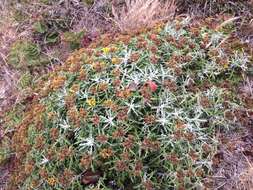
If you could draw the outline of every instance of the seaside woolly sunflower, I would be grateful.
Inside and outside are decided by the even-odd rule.
[[[247,47],[239,48],[232,43],[236,40],[226,31],[213,29],[218,23],[209,23],[203,21],[191,23],[187,18],[159,25],[153,29],[148,29],[133,35],[119,34],[113,38],[103,37],[88,48],[79,50],[72,54],[67,61],[49,74],[43,77],[34,90],[34,98],[19,112],[10,112],[6,115],[10,118],[5,124],[6,128],[15,128],[12,140],[12,144],[5,148],[15,154],[15,168],[8,186],[13,189],[26,189],[32,185],[32,181],[38,181],[36,189],[88,189],[92,188],[109,189],[203,189],[207,186],[204,179],[212,173],[212,165],[218,144],[215,133],[217,129],[226,130],[235,125],[241,109],[249,112],[240,96],[232,86],[238,85],[251,66],[252,57]],[[24,175],[26,160],[31,160],[34,167],[28,167]],[[60,176],[58,181],[48,176]],[[104,48],[101,44],[108,44]]]

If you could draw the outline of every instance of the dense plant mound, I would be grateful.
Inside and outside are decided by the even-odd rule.
[[[6,128],[16,127],[9,150],[15,153],[16,166],[10,181],[10,186],[20,189],[102,189],[188,189],[203,188],[205,184],[203,179],[210,174],[217,143],[214,131],[232,126],[236,120],[236,110],[244,104],[236,94],[231,84],[238,84],[249,69],[250,56],[239,41],[227,32],[232,26],[220,27],[209,19],[204,22],[189,24],[189,19],[180,19],[165,25],[159,25],[151,30],[145,30],[132,34],[115,36],[112,42],[109,36],[104,36],[101,41],[87,49],[82,49],[74,53],[64,65],[58,67],[38,83],[33,95],[26,100],[30,103],[17,113],[11,112],[6,120]]]

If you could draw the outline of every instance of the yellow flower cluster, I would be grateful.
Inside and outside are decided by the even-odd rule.
[[[94,107],[96,105],[96,101],[95,98],[90,98],[86,100],[86,102],[90,107]]]
[[[56,178],[54,177],[50,177],[47,179],[47,183],[51,186],[54,186],[56,183]]]
[[[109,47],[106,47],[102,48],[102,50],[104,54],[108,54],[110,52],[110,48]]]
[[[113,103],[114,102],[110,99],[109,99],[107,100],[106,100],[103,102],[104,106],[108,107],[112,105]]]
[[[121,60],[118,58],[112,58],[112,64],[120,64]]]

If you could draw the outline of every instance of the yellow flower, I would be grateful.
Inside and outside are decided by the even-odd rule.
[[[89,98],[91,99],[87,99],[86,102],[90,107],[94,107],[96,105],[96,101],[95,98]]]
[[[110,52],[110,48],[106,47],[104,48],[102,48],[102,50],[104,54],[108,54]]]
[[[119,64],[120,63],[120,59],[118,58],[112,58],[112,64]]]
[[[47,179],[47,183],[51,186],[54,186],[56,183],[56,178],[54,177],[50,177]]]
[[[156,32],[161,32],[162,30],[161,26],[160,28],[159,26],[156,30],[158,31]]]
[[[113,101],[111,99],[107,99],[109,100],[105,100],[103,103],[105,107],[106,105],[108,107],[113,104]]]
[[[158,33],[162,31],[162,26],[163,25],[159,24],[155,27],[155,29]]]
[[[229,68],[229,64],[227,63],[223,65],[224,70],[225,69],[228,69]]]

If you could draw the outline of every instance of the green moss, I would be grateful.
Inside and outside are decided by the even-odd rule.
[[[88,5],[92,5],[94,2],[94,0],[81,0]]]
[[[42,34],[46,32],[47,32],[48,29],[46,25],[44,25],[46,24],[40,21],[38,21],[33,24],[33,29],[37,32]]]

